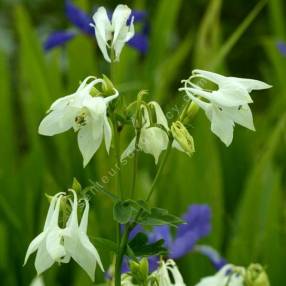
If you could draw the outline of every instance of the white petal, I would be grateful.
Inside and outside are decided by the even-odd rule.
[[[63,97],[62,97],[53,102],[53,103],[50,108],[49,111],[54,110],[62,110],[69,105],[69,103],[73,101],[74,97],[74,94],[70,95],[67,96]]]
[[[128,146],[121,155],[120,159],[122,160],[129,156],[131,154],[135,151],[135,148],[136,138],[133,138],[133,139]]]
[[[31,254],[37,250],[40,244],[41,244],[45,237],[46,233],[43,232],[38,235],[38,236],[34,238],[30,244],[26,253],[25,259],[24,261],[24,265],[26,264],[28,259]]]
[[[157,164],[160,155],[163,150],[166,150],[168,145],[169,139],[165,131],[164,131],[160,128],[156,127],[153,127],[149,128],[142,128],[141,131],[139,143],[139,148],[146,153],[149,154],[153,155],[155,159],[155,163]]]
[[[255,127],[254,126],[252,113],[250,107],[247,105],[243,105],[245,106],[240,106],[236,108],[225,108],[223,109],[225,113],[226,114],[236,123],[249,129],[255,131]]]
[[[123,32],[128,32],[123,28],[126,28],[126,24],[129,17],[131,13],[131,9],[126,5],[119,4],[115,9],[112,18],[112,24],[113,30],[114,32],[112,45],[116,44],[115,43],[118,39],[118,37],[122,37],[123,36],[119,34]]]
[[[72,236],[71,237],[67,236],[64,241],[65,248],[68,254],[85,270],[92,280],[93,282],[94,280],[94,273],[96,268],[96,264],[99,263],[100,266],[103,270],[99,255],[94,247],[90,242],[87,236],[85,235],[81,232],[77,232]]]
[[[54,227],[58,227],[59,214],[60,210],[60,204],[62,195],[58,196],[57,197],[55,208],[50,220],[49,225],[47,226],[49,229],[53,229]]]
[[[48,228],[51,222],[53,216],[54,210],[55,212],[55,207],[58,199],[61,195],[65,194],[64,192],[60,192],[53,196],[52,200],[51,200],[47,215],[45,222],[44,229],[45,231]]]
[[[243,86],[243,87],[247,89],[248,92],[251,92],[253,90],[261,90],[271,88],[272,86],[267,84],[267,83],[257,80],[251,79],[239,78],[235,77],[231,77],[229,78],[237,82]]]
[[[46,248],[51,258],[56,261],[60,261],[60,259],[66,255],[66,252],[62,243],[62,234],[61,229],[57,228],[55,228],[49,232],[46,238]]]
[[[194,75],[198,75],[213,82],[214,83],[219,84],[225,81],[226,77],[216,73],[208,71],[197,69],[196,69],[192,72]]]
[[[76,92],[78,92],[82,90],[86,85],[89,80],[91,79],[95,80],[97,78],[94,76],[89,76],[85,78],[81,83]]]
[[[69,189],[69,190],[73,195],[73,200],[71,208],[72,208],[71,212],[67,225],[68,228],[78,228],[78,217],[77,213],[78,205],[78,198],[76,193],[73,189]]]
[[[52,111],[44,118],[40,124],[38,131],[39,134],[47,136],[52,136],[57,134],[62,133],[72,128],[77,112],[78,114],[78,109],[70,107],[66,107],[65,109],[61,110],[56,110]]]
[[[83,233],[86,233],[87,232],[88,222],[89,206],[89,202],[86,198],[85,201],[85,207],[81,220],[79,228]]]
[[[156,118],[156,123],[159,124],[163,125],[167,130],[169,129],[168,124],[168,122],[163,111],[162,110],[160,106],[157,102],[153,101],[152,100],[149,104],[153,106],[155,110]]]
[[[98,149],[102,141],[103,135],[103,128],[101,123],[98,127],[94,124],[86,124],[88,125],[84,126],[79,130],[78,135],[78,142],[79,148],[83,157],[83,166],[86,167],[86,166],[89,162],[95,153]]]
[[[226,146],[228,146],[231,144],[233,137],[233,128],[234,124],[232,120],[227,117],[223,112],[217,108],[213,108],[211,123],[211,129],[213,133],[217,135]]]
[[[218,105],[225,106],[235,106],[242,105],[250,103],[254,102],[253,101],[250,96],[246,89],[242,88],[240,85],[234,84],[233,85],[231,81],[227,81],[221,86],[220,86],[219,90],[215,91],[211,93],[211,101],[217,103]]]
[[[183,89],[181,90],[185,90],[186,94],[191,98],[194,103],[195,103],[201,108],[205,111],[208,111],[211,105],[210,103],[205,102],[193,95],[192,91],[189,89]]]
[[[175,283],[174,285],[179,286],[185,286],[185,284],[182,277],[181,273],[179,271],[177,266],[173,260],[169,259],[166,264],[168,269],[172,275],[173,278]]]
[[[228,81],[227,83],[220,87],[219,90],[209,92],[198,89],[192,88],[191,87],[187,89],[190,92],[196,95],[204,98],[208,100],[209,102],[214,103],[221,106],[231,106],[229,107],[247,104],[252,102],[251,98],[245,89],[241,87],[236,84],[230,84]]]
[[[105,103],[107,104],[119,96],[119,92],[114,88],[114,94],[110,96],[104,98]]]
[[[76,93],[74,99],[72,103],[72,107],[75,107],[79,109],[79,110],[86,106],[89,102],[91,102],[96,99],[94,98],[90,95],[91,88],[92,89],[96,84],[100,83],[104,83],[102,79],[96,79],[88,83],[78,91]]]
[[[99,47],[106,61],[111,62],[110,58],[107,51],[108,41],[111,39],[112,27],[110,22],[105,8],[104,7],[100,7],[93,16],[93,19],[95,24],[94,29],[95,27],[95,34],[97,41]]]
[[[36,258],[35,261],[35,267],[38,274],[39,275],[45,271],[49,268],[54,264],[54,261],[50,256],[46,248],[46,243],[41,243],[37,252]]]
[[[112,134],[112,130],[109,122],[107,116],[104,116],[104,130],[105,144],[107,152],[108,154],[110,149],[111,144]]]

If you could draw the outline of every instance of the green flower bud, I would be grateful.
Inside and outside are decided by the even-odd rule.
[[[270,286],[270,284],[267,273],[266,273],[264,268],[259,264],[252,264],[246,269],[245,282],[246,286]]]
[[[102,77],[102,78],[104,81],[102,85],[102,91],[104,95],[105,96],[109,96],[114,94],[114,90],[115,90],[114,86],[112,82],[107,76],[103,74]]]
[[[149,264],[147,258],[143,258],[140,262],[131,261],[130,264],[130,268],[133,282],[139,285],[145,285],[148,278],[149,272]]]
[[[76,178],[73,178],[72,189],[76,192],[78,193],[81,192],[82,188],[81,184],[79,182]]]
[[[191,136],[186,128],[180,121],[177,121],[172,124],[171,129],[172,136],[174,137],[175,141],[174,143],[177,145],[178,149],[180,149],[186,153],[190,156],[195,152],[195,149],[193,137]]]

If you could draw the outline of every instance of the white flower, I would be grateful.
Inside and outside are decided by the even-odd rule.
[[[244,283],[245,269],[241,267],[237,267],[230,264],[226,265],[218,272],[213,276],[206,277],[201,280],[196,286],[244,286]]]
[[[258,90],[270,88],[271,86],[263,82],[256,80],[231,77],[227,77],[211,72],[200,70],[194,70],[192,75],[189,80],[185,81],[185,86],[179,90],[184,90],[191,99],[200,107],[205,111],[206,115],[211,122],[211,131],[215,134],[228,146],[231,144],[233,137],[233,130],[235,123],[239,124],[251,130],[255,130],[251,111],[248,104],[253,102],[249,94],[253,90]],[[200,87],[205,79],[217,85],[217,90],[207,90]],[[196,84],[191,81],[196,78],[201,80],[201,83]]]
[[[96,85],[105,81],[91,76],[85,79],[80,85],[76,92],[70,95],[61,98],[55,101],[51,106],[46,117],[41,121],[39,128],[39,133],[48,136],[52,136],[66,131],[73,128],[75,132],[78,131],[78,144],[84,160],[82,165],[86,166],[94,154],[98,149],[104,137],[107,152],[109,152],[112,135],[112,131],[107,116],[107,111],[108,103],[114,99],[120,94],[114,88],[114,94],[105,98],[98,96],[93,98],[90,94],[91,89]],[[87,82],[92,79],[89,83]]]
[[[35,267],[38,274],[39,275],[45,271],[53,265],[56,260],[51,257],[56,255],[60,263],[62,256],[63,258],[66,254],[63,246],[58,247],[58,244],[55,248],[53,244],[47,243],[50,239],[50,234],[56,232],[60,230],[58,224],[60,205],[60,200],[64,193],[59,193],[53,197],[51,201],[46,220],[44,226],[43,232],[38,235],[30,244],[27,251],[25,259],[24,264],[25,265],[29,257],[33,252],[37,251],[35,262]]]
[[[170,259],[165,262],[161,260],[158,270],[154,271],[151,275],[153,277],[157,280],[160,286],[172,286],[170,285],[179,286],[186,286],[180,273],[177,267],[177,266],[173,260]]]
[[[162,151],[167,149],[168,144],[169,140],[167,133],[161,128],[157,126],[150,127],[151,122],[149,114],[146,106],[142,105],[142,127],[140,133],[138,148],[145,153],[153,155],[155,159],[155,163],[157,164],[160,155]],[[167,120],[161,108],[157,102],[153,101],[148,104],[152,109],[153,107],[156,119],[155,124],[161,125],[167,130],[169,129]],[[135,151],[136,138],[134,138],[126,149],[123,153],[121,157],[122,159],[128,156]]]
[[[96,249],[90,241],[87,235],[88,218],[89,208],[89,203],[87,199],[85,201],[85,207],[80,224],[78,226],[78,220],[77,211],[78,207],[77,196],[74,190],[69,190],[72,191],[74,196],[74,200],[72,206],[72,211],[63,234],[64,240],[64,247],[66,251],[67,256],[72,258],[84,269],[94,282],[94,275],[97,263],[98,263],[102,271],[104,271],[99,255]]]
[[[167,133],[169,130],[168,122],[159,104],[154,101],[150,101],[148,105],[155,116],[155,122],[152,123],[158,126],[151,126],[150,114],[147,109],[144,105],[141,106],[142,112],[142,127],[140,133],[138,148],[145,153],[150,154],[154,156],[155,162],[157,165],[161,152],[167,149],[169,141],[169,137]],[[135,151],[136,136],[125,150],[121,156],[121,160],[127,157]],[[190,151],[185,148],[182,148],[182,144],[178,142],[178,141],[175,137],[172,143],[172,147],[182,152],[184,152],[190,155]]]
[[[106,61],[111,62],[111,60],[107,50],[107,47],[114,50],[115,56],[115,61],[119,61],[120,54],[123,48],[125,43],[129,41],[134,35],[133,17],[132,17],[130,25],[127,25],[127,22],[131,14],[131,9],[126,5],[119,4],[116,8],[113,13],[111,23],[108,17],[106,9],[103,7],[98,8],[93,17],[94,24],[90,24],[95,30],[95,34],[98,45]]]
[[[79,226],[78,224],[77,209],[78,209],[77,196],[74,190],[69,190],[74,194],[74,199],[71,203],[72,210],[65,228],[60,228],[58,224],[61,199],[64,193],[60,193],[54,196],[51,201],[48,213],[43,232],[36,237],[30,244],[27,251],[24,264],[25,265],[29,257],[33,252],[37,251],[35,265],[38,275],[42,273],[52,266],[55,262],[62,263],[68,263],[71,257],[85,270],[92,280],[94,280],[94,275],[97,262],[103,271],[103,269],[101,261],[97,251],[88,238],[87,233],[87,225],[89,208],[89,204],[87,200],[85,200],[85,209]]]

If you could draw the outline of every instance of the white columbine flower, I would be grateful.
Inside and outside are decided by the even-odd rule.
[[[61,258],[67,255],[63,247],[55,249],[53,247],[50,243],[48,243],[51,232],[56,231],[56,232],[60,229],[58,225],[59,214],[60,206],[60,200],[64,193],[59,193],[53,197],[51,201],[46,219],[44,226],[43,232],[38,235],[30,244],[27,251],[25,259],[24,264],[25,265],[29,257],[33,252],[37,251],[35,262],[35,267],[38,275],[42,273],[52,266],[55,261],[50,253],[54,253],[57,252],[59,257],[59,263]],[[52,247],[52,249],[49,248]]]
[[[242,267],[238,267],[233,265],[227,264],[229,265],[226,265],[213,276],[206,277],[201,280],[196,286],[244,286],[245,273],[245,269]]]
[[[91,90],[95,85],[104,83],[103,79],[96,79],[95,77],[89,76],[82,82],[76,92],[70,95],[61,98],[55,101],[51,106],[46,117],[41,121],[39,128],[39,133],[48,136],[52,136],[66,131],[73,128],[76,133],[78,130],[78,144],[84,160],[83,163],[84,167],[86,166],[94,154],[98,149],[104,137],[107,152],[109,152],[111,143],[112,133],[111,127],[107,117],[107,109],[109,102],[118,97],[119,93],[114,88],[114,94],[105,98],[100,96],[94,97],[90,95]]]
[[[148,111],[146,106],[142,105],[142,127],[140,133],[138,148],[145,153],[153,155],[155,159],[155,163],[157,164],[160,155],[163,150],[167,149],[169,138],[165,130],[157,126],[150,127],[151,122]],[[153,101],[148,103],[149,106],[154,108],[154,111],[156,119],[154,123],[163,126],[167,130],[169,129],[167,120],[161,108],[157,102]],[[126,149],[123,153],[121,157],[122,159],[128,156],[135,151],[136,138],[134,138]]]
[[[87,273],[94,282],[94,275],[97,263],[98,263],[102,271],[104,271],[99,255],[96,249],[90,241],[87,235],[88,218],[89,208],[89,203],[87,199],[85,199],[85,207],[80,224],[78,226],[78,218],[77,213],[78,205],[76,192],[74,190],[70,190],[74,196],[74,200],[72,206],[72,211],[67,223],[65,230],[63,234],[64,240],[64,245],[67,255],[76,261]]]
[[[260,90],[270,88],[271,86],[261,81],[250,79],[231,77],[227,77],[211,72],[200,70],[194,70],[192,75],[189,79],[185,81],[185,86],[179,90],[184,90],[191,99],[200,107],[205,111],[206,115],[211,122],[211,131],[215,134],[228,146],[231,144],[233,137],[233,130],[235,123],[243,126],[251,130],[255,130],[251,111],[248,104],[253,102],[249,94],[253,90]],[[204,80],[210,81],[217,86],[217,90],[208,90],[201,87]],[[193,79],[199,80],[200,81],[196,84],[192,82]]]
[[[64,229],[59,226],[59,216],[61,199],[64,193],[60,193],[54,196],[51,201],[46,220],[43,232],[38,235],[30,244],[27,251],[24,263],[25,265],[29,257],[33,252],[37,251],[35,262],[35,266],[38,276],[52,266],[55,262],[62,263],[68,263],[71,257],[85,270],[92,280],[94,280],[94,275],[97,262],[103,271],[103,269],[100,258],[96,249],[90,242],[86,233],[87,229],[87,225],[89,208],[89,204],[87,200],[85,202],[85,209],[79,226],[78,224],[77,211],[78,206],[76,192],[70,189],[74,196],[74,200],[71,203],[72,211]]]
[[[158,282],[160,286],[172,286],[170,285],[179,286],[186,286],[186,285],[183,280],[182,276],[178,269],[176,263],[172,260],[170,259],[165,262],[161,260],[159,268],[150,275],[155,278]]]
[[[158,103],[154,101],[152,101],[147,104],[153,112],[152,112],[155,116],[155,122],[152,123],[158,126],[151,126],[151,122],[150,115],[145,105],[141,105],[142,113],[142,127],[140,133],[138,148],[145,153],[153,155],[155,159],[155,163],[157,164],[161,152],[167,149],[169,141],[169,137],[167,133],[169,130],[168,122],[163,111]],[[135,137],[126,149],[121,156],[121,160],[125,158],[135,151],[136,137]],[[184,152],[190,155],[190,148],[182,148],[182,142],[178,143],[178,138],[174,138],[172,143],[172,147],[182,152]],[[192,137],[189,135],[188,139],[191,139],[192,143],[193,151],[194,153],[194,146]]]
[[[106,61],[111,62],[111,60],[107,48],[113,50],[115,54],[115,61],[119,61],[120,54],[126,42],[128,42],[134,35],[133,16],[129,25],[126,24],[131,14],[131,9],[126,5],[119,4],[116,8],[112,16],[111,22],[108,17],[106,9],[103,7],[98,8],[93,17],[94,24],[90,24],[95,30],[95,34],[98,45]]]

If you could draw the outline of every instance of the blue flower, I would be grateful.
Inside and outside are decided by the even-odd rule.
[[[194,251],[198,252],[208,257],[211,262],[216,270],[219,270],[228,263],[226,259],[221,256],[217,251],[210,246],[206,245],[197,245],[194,247]]]
[[[278,41],[276,45],[277,47],[277,48],[283,56],[286,56],[286,43],[283,41]]]
[[[47,51],[51,50],[51,49],[64,44],[72,39],[81,32],[91,37],[94,37],[94,29],[90,25],[92,22],[92,17],[83,11],[73,4],[70,0],[65,0],[65,13],[70,22],[79,30],[77,31],[58,31],[51,34],[47,39],[44,44],[44,49]],[[147,16],[146,12],[142,11],[133,11],[130,16],[129,21],[134,17],[134,23],[143,23],[143,25],[141,33],[136,33],[134,37],[128,42],[128,45],[138,50],[140,53],[145,54],[148,49],[148,27]],[[109,13],[109,17],[111,17],[112,13]]]
[[[143,232],[147,234],[149,239],[149,243],[153,243],[161,239],[164,239],[164,245],[168,251],[168,257],[174,259],[178,259],[186,255],[191,252],[197,252],[202,254],[209,258],[210,261],[217,270],[221,269],[227,262],[224,258],[220,256],[218,252],[211,247],[206,245],[197,245],[198,241],[209,234],[211,230],[211,210],[208,205],[200,204],[196,204],[189,206],[187,212],[182,217],[186,224],[181,224],[178,228],[173,238],[170,227],[168,225],[158,226],[154,227],[151,232],[145,231],[141,225],[137,225],[130,235],[129,240],[135,237],[138,232]],[[151,272],[158,268],[159,257],[153,256],[149,258],[149,268]],[[125,258],[122,269],[122,273],[128,272],[129,270],[127,258]]]

